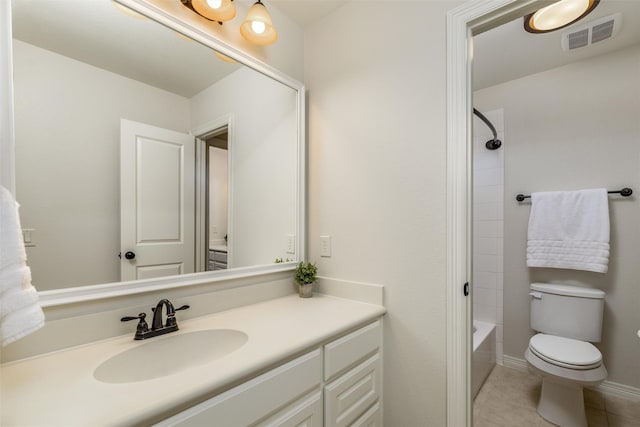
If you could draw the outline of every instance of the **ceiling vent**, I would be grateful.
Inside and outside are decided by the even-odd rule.
[[[622,22],[622,13],[616,13],[616,14],[598,19],[570,29],[562,33],[561,42],[563,50],[567,51],[572,50],[593,44],[613,37],[619,32]]]

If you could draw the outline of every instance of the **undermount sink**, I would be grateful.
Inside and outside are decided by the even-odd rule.
[[[152,339],[135,347],[117,354],[103,362],[94,370],[94,377],[101,382],[110,383],[127,383],[143,381],[175,374],[184,370],[202,365],[227,355],[240,348],[247,342],[248,338],[246,334],[240,331],[228,329],[212,329],[183,333],[172,334]]]

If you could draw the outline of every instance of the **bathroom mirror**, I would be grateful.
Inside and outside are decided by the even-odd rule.
[[[167,17],[163,25],[142,15],[125,13],[111,0],[72,1],[42,0],[13,2],[13,42],[16,196],[19,201],[28,259],[36,289],[45,291],[127,281],[131,287],[178,274],[213,280],[228,273],[210,272],[213,247],[224,256],[224,266],[233,271],[268,271],[280,259],[293,262],[301,259],[303,164],[302,85],[242,54],[220,55],[210,47],[218,42],[209,36],[209,47],[165,26],[179,27],[184,24]],[[209,139],[224,133],[228,140],[227,172],[207,167]],[[210,205],[209,193],[222,185],[228,190],[226,208]],[[166,134],[187,137],[187,142],[179,146]],[[132,132],[133,149],[126,145],[127,128]],[[174,255],[166,255],[171,244],[179,244]]]

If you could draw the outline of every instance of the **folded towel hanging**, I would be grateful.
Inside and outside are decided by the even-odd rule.
[[[573,269],[606,273],[608,269],[610,228],[607,193],[607,189],[592,189],[590,190],[531,193],[532,207],[529,221],[527,251],[527,267],[537,267]]]
[[[38,302],[37,292],[31,284],[31,275],[30,270],[26,263],[26,256],[18,212],[18,205],[8,190],[0,185],[0,344],[4,346],[25,336],[44,326],[44,314]]]

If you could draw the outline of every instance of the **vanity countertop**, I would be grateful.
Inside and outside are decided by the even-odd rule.
[[[133,340],[134,324],[131,334],[15,362],[0,365],[0,426],[48,425],[81,426],[149,424],[212,396],[230,385],[249,378],[259,372],[384,314],[384,307],[315,293],[313,298],[302,298],[292,295],[190,320],[179,322],[180,331],[140,342]],[[120,384],[103,383],[94,378],[93,372],[102,362],[123,351],[153,340],[160,340],[171,336],[206,329],[237,329],[249,335],[246,344],[228,355],[200,366],[188,369],[176,374],[151,380]],[[164,357],[161,353],[151,357]]]

